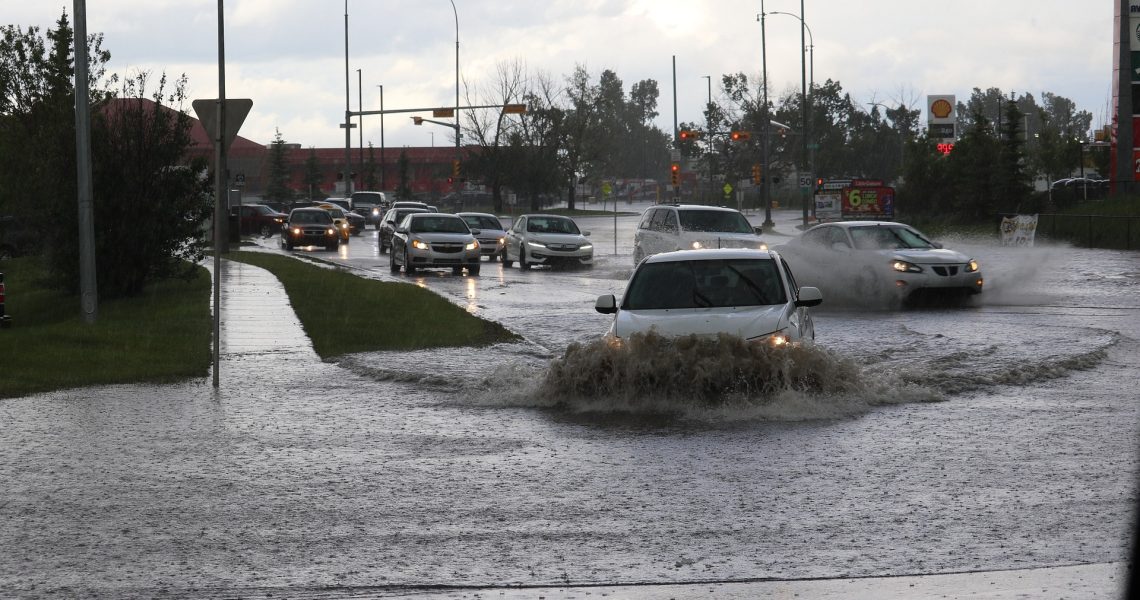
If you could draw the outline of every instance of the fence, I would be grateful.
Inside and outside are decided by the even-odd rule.
[[[1038,215],[1038,222],[1036,232],[1036,237],[1052,240],[1064,240],[1074,244],[1092,248],[1105,248],[1130,250],[1140,248],[1140,216],[1096,215],[1087,215],[1044,213]],[[999,213],[999,226],[1001,217],[1015,216],[1009,213]]]

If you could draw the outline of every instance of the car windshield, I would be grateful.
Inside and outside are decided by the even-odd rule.
[[[404,209],[396,211],[394,221],[397,223],[401,223],[406,216],[415,213],[426,212],[421,209]]]
[[[560,217],[530,217],[527,223],[526,231],[533,233],[579,234],[579,229],[572,219]]]
[[[254,208],[255,212],[262,215],[272,215],[275,211],[271,208],[265,205],[255,205]]]
[[[477,229],[487,229],[502,230],[502,224],[496,219],[491,217],[480,215],[463,215],[462,219],[466,222],[469,227]]]
[[[681,227],[686,231],[732,233],[752,233],[753,229],[745,217],[740,212],[720,210],[678,210]]]
[[[462,219],[452,216],[426,216],[411,219],[409,228],[412,233],[469,233],[468,227]]]
[[[325,211],[306,210],[304,211],[295,211],[289,220],[296,224],[328,224],[332,222],[331,216]]]
[[[643,310],[772,305],[786,302],[786,297],[776,264],[772,259],[742,259],[677,261],[646,263],[639,268],[630,283],[625,295],[623,310]]]
[[[329,207],[324,209],[328,212],[335,218],[345,218],[345,214],[343,210],[337,207]]]
[[[849,230],[856,249],[927,249],[935,247],[931,242],[915,231],[905,227],[881,226],[868,226],[864,227],[854,227]]]

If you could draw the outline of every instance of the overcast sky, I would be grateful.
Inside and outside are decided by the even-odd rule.
[[[743,72],[756,80],[761,70],[760,0],[454,0],[455,13],[449,0],[348,0],[350,108],[358,110],[357,68],[362,71],[364,110],[378,110],[382,83],[385,109],[454,106],[456,21],[458,15],[461,79],[484,87],[494,83],[496,64],[519,60],[531,71],[562,81],[580,63],[596,78],[604,68],[615,72],[628,88],[642,79],[656,79],[660,90],[658,126],[671,132],[674,120],[672,62],[676,56],[677,121],[701,121],[711,75],[714,98],[722,74]],[[915,0],[805,0],[804,18],[814,37],[814,80],[836,79],[858,103],[924,105],[927,94],[954,94],[963,102],[974,88],[1063,95],[1093,114],[1093,127],[1104,124],[1111,93],[1113,0],[960,0],[940,3]],[[226,97],[253,99],[253,108],[239,135],[266,144],[279,128],[284,140],[308,147],[343,147],[345,98],[345,2],[341,0],[225,0]],[[126,75],[141,70],[189,77],[191,98],[216,98],[218,79],[217,1],[211,0],[86,0],[88,32],[101,32],[112,55],[109,71]],[[765,0],[770,96],[800,89],[799,18],[772,12],[800,13],[797,0]],[[71,15],[73,0],[0,0],[0,22],[51,27],[65,9]],[[449,128],[413,125],[407,114],[384,117],[386,147],[452,145]],[[380,145],[380,117],[364,117],[364,142]]]

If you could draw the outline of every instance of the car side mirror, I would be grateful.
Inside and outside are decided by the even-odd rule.
[[[589,231],[583,231],[582,234],[585,237],[589,237],[591,234],[591,232]]]
[[[472,235],[479,235],[483,232],[479,229],[471,229],[470,231]]]
[[[396,233],[406,233],[407,231],[405,228],[401,227],[397,227],[395,230]]]
[[[816,306],[822,303],[823,297],[819,289],[815,287],[806,286],[799,289],[799,297],[794,304],[798,307],[811,307]]]
[[[762,235],[763,233],[763,227],[761,226],[757,226],[753,227],[753,230],[756,235]]]
[[[944,245],[938,242],[932,242],[932,247],[936,249],[942,249]]]
[[[613,314],[617,312],[616,297],[611,294],[606,294],[598,297],[595,304],[595,310],[600,313],[605,314]]]

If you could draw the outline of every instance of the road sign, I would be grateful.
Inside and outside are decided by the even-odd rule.
[[[433,118],[449,118],[454,117],[454,109],[450,108],[438,108],[433,110]]]
[[[505,114],[522,114],[526,112],[526,104],[505,104],[502,111]]]
[[[806,175],[802,175],[798,176],[798,186],[802,188],[809,188],[813,186],[814,181],[814,177],[810,174]]]
[[[728,183],[726,183],[722,188],[725,195],[726,196],[730,195],[734,189],[732,185]]]
[[[246,177],[244,173],[239,173],[234,176],[234,184],[236,187],[240,187],[244,186],[246,181]]]
[[[608,182],[604,182],[602,186],[602,191],[605,196],[609,196],[612,192],[612,185]]]
[[[225,130],[221,136],[224,147],[228,149],[252,107],[253,99],[225,99]],[[216,143],[218,137],[217,130],[217,99],[201,99],[192,101],[192,108],[208,134],[212,143]]]

